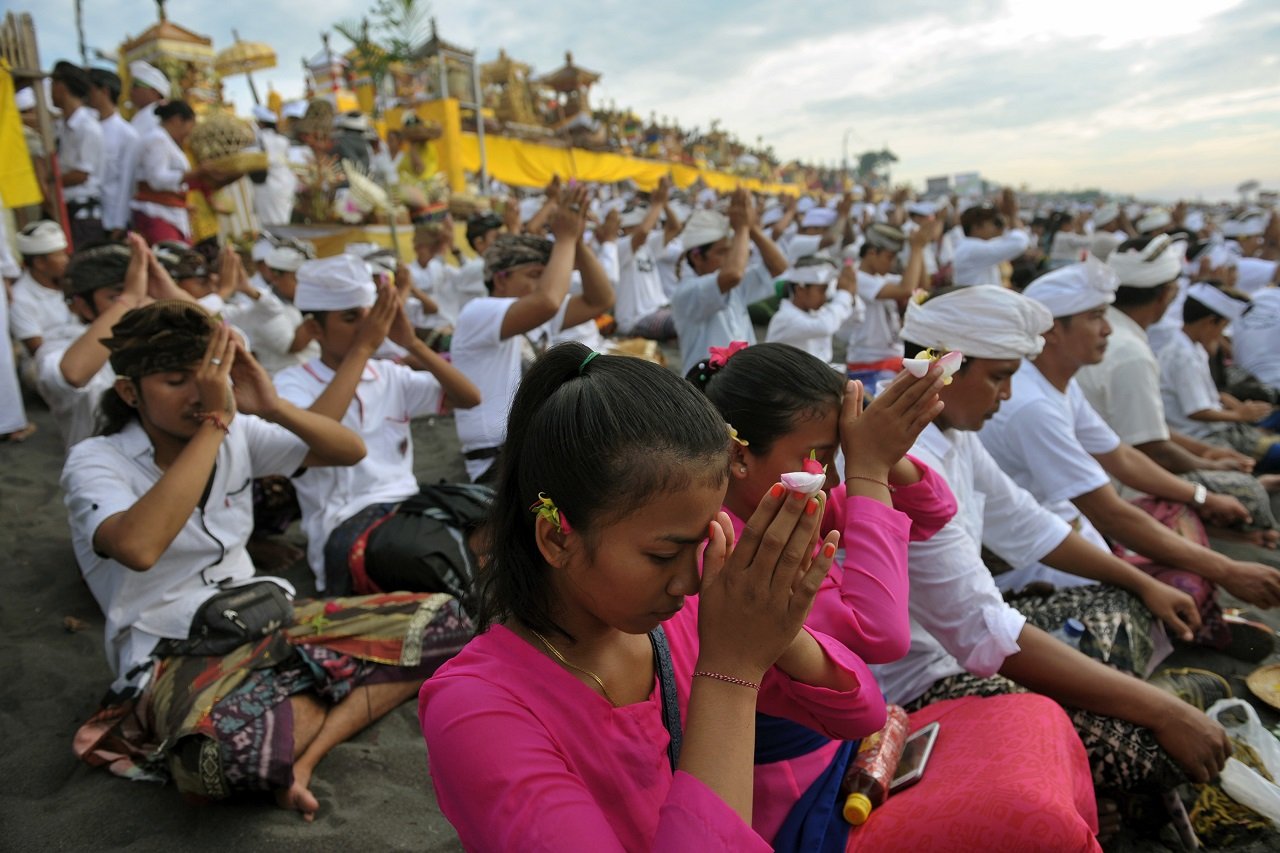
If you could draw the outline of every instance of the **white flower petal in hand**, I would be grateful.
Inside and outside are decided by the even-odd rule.
[[[785,487],[792,491],[807,495],[813,495],[820,491],[825,483],[826,479],[826,473],[810,473],[802,471],[781,474],[780,481]]]

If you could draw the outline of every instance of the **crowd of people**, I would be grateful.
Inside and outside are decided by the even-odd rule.
[[[1266,209],[1078,207],[1023,216],[1017,199],[874,197],[864,190],[779,198],[676,188],[666,178],[648,192],[554,181],[539,194],[457,223],[439,210],[414,224],[414,257],[356,242],[330,258],[266,231],[250,249],[192,247],[183,193],[206,178],[181,149],[195,117],[142,67],[134,71],[133,122],[115,112],[120,80],[60,63],[52,75],[67,226],[39,218],[2,241],[6,343],[0,350],[0,433],[13,444],[29,436],[21,383],[53,411],[67,451],[61,478],[77,563],[103,614],[111,692],[74,738],[77,756],[127,777],[168,781],[206,799],[265,790],[310,821],[322,807],[309,787],[319,760],[338,744],[416,694],[436,798],[467,849],[923,849],[942,840],[1007,849],[1097,849],[1123,812],[1189,830],[1178,786],[1215,778],[1232,749],[1222,728],[1193,703],[1148,681],[1176,642],[1258,657],[1272,650],[1249,624],[1223,615],[1221,590],[1260,610],[1280,604],[1280,571],[1212,551],[1209,533],[1274,548],[1280,537],[1270,498],[1280,487],[1280,216]],[[911,797],[891,798],[856,830],[835,803],[857,743],[885,726],[887,702],[906,708],[913,731],[937,720],[948,730]],[[469,483],[417,482],[412,420],[452,413]],[[300,523],[316,597],[256,568],[250,547]],[[663,343],[679,364],[603,352],[626,337]],[[826,479],[807,492],[782,484],[807,466]],[[1086,627],[1077,648],[1058,635],[1070,618]]]

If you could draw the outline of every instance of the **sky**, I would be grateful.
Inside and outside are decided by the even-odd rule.
[[[865,150],[888,146],[898,157],[892,180],[922,187],[926,177],[976,171],[992,181],[1039,190],[1096,188],[1156,200],[1234,198],[1236,186],[1247,179],[1280,190],[1280,4],[1273,0],[1017,0],[862,0],[837,3],[725,0],[558,0],[534,6],[525,0],[456,0],[431,4],[442,37],[492,60],[500,47],[541,73],[557,68],[571,49],[576,64],[603,73],[592,100],[677,118],[683,126],[707,127],[713,117],[745,141],[762,137],[781,157],[835,165]],[[286,99],[302,93],[301,59],[320,52],[320,32],[366,14],[372,0],[168,0],[169,19],[213,38],[216,50],[229,45],[234,27],[245,40],[269,42],[276,50],[280,67],[254,74],[261,93],[270,82]],[[83,0],[87,44],[109,51],[156,20],[155,4],[146,0]],[[42,62],[78,58],[72,0],[4,0],[7,8],[34,13]],[[245,114],[252,100],[241,77],[227,83],[227,93]],[[335,32],[334,48],[347,47]]]

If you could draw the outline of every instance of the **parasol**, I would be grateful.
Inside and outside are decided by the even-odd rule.
[[[215,56],[214,67],[219,76],[223,78],[245,73],[255,104],[260,103],[251,75],[252,71],[273,68],[278,64],[275,51],[266,43],[241,41],[237,33],[233,30],[235,42],[232,46],[221,51]]]

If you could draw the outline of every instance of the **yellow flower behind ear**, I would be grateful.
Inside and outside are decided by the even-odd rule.
[[[749,446],[749,442],[739,436],[738,431],[731,425],[727,425],[729,436],[732,441],[743,447]]]
[[[548,521],[559,529],[564,530],[560,511],[552,499],[544,493],[539,493],[538,499],[530,508],[536,515]]]
[[[921,351],[912,359],[903,359],[903,367],[916,378],[923,378],[928,371],[931,363],[936,361],[942,366],[944,385],[951,385],[953,374],[958,370],[963,361],[963,354],[956,350],[940,352],[930,348]]]

